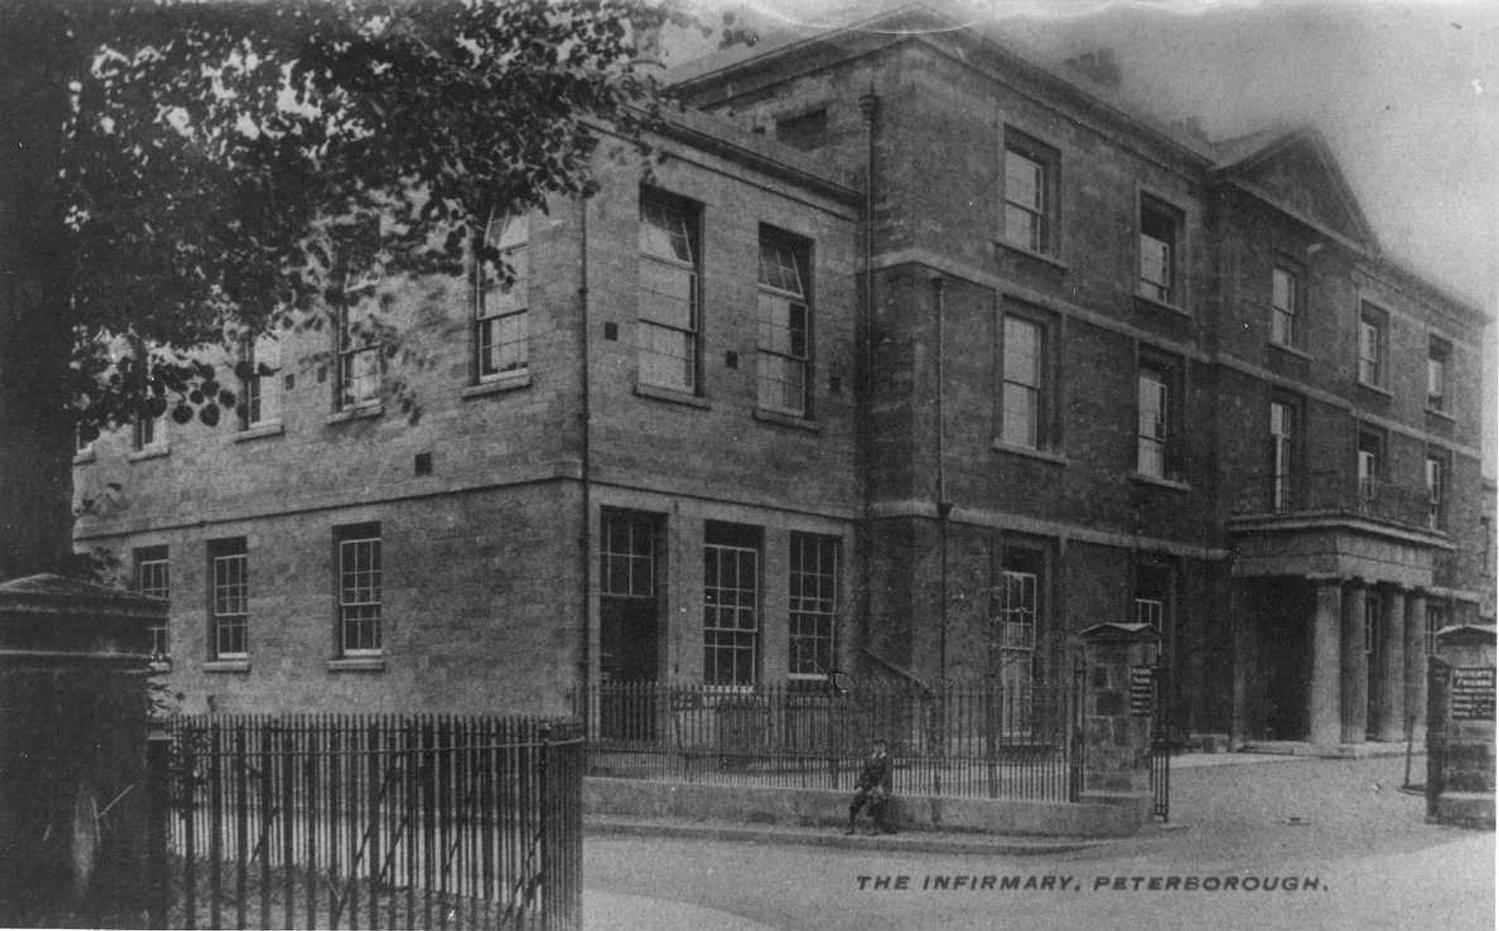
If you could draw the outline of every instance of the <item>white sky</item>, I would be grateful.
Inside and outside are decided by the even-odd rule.
[[[1123,72],[1123,94],[1163,120],[1196,116],[1212,139],[1236,135],[1279,122],[1312,122],[1323,132],[1387,254],[1489,314],[1499,318],[1499,2],[1489,0],[1142,0],[927,0],[926,5],[953,15],[989,19],[1018,41],[1060,58],[1102,45],[1112,48]],[[767,34],[780,28],[843,24],[901,4],[896,0],[862,3],[845,0],[752,0],[728,5]],[[1485,461],[1488,474],[1494,474],[1496,401],[1499,397],[1494,347],[1499,326],[1490,326],[1487,357]],[[717,10],[719,0],[702,0],[708,10]]]

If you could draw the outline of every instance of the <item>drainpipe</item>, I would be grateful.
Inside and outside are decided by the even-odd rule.
[[[857,379],[860,450],[859,455],[862,473],[861,546],[861,587],[864,601],[860,627],[860,639],[865,650],[872,648],[873,576],[873,438],[872,399],[874,379],[873,372],[873,277],[874,193],[876,162],[876,125],[879,109],[879,99],[872,84],[867,93],[859,98],[859,107],[865,121],[866,135],[865,170],[861,225],[860,271],[863,285],[861,298],[862,342],[860,349],[860,373]]]
[[[945,683],[947,679],[948,601],[948,520],[951,508],[947,498],[945,476],[945,424],[944,420],[945,368],[945,279],[935,275],[931,280],[935,299],[935,358],[936,390],[935,407],[936,429],[936,488],[939,547],[939,682]]]
[[[591,603],[589,579],[592,566],[591,549],[591,418],[589,286],[588,198],[584,196],[578,199],[580,249],[578,302],[580,313],[580,379],[581,401],[580,443],[581,521],[579,536],[580,579],[582,616],[581,682],[584,698],[583,707],[574,711],[587,721],[589,690],[592,684],[591,673]]]

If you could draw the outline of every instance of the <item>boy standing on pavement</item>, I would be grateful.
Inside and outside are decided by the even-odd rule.
[[[866,806],[874,820],[878,834],[895,833],[885,823],[886,805],[892,789],[893,765],[887,751],[887,742],[883,739],[875,739],[873,743],[871,752],[855,785],[856,793],[850,805],[848,823],[845,834],[854,834],[856,830],[856,820],[860,810]]]

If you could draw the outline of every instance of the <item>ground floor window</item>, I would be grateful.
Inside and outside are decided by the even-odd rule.
[[[170,583],[168,547],[163,545],[135,549],[135,590],[142,595],[166,600],[170,598]],[[149,628],[151,656],[155,659],[165,659],[169,654],[168,624],[165,617],[158,621],[153,620]]]
[[[760,577],[760,537],[758,529],[710,521],[706,533],[703,560],[704,571],[703,602],[704,657],[703,674],[706,685],[751,686],[757,681],[759,664],[761,582]]]
[[[838,605],[839,544],[838,538],[793,532],[790,539],[789,605],[790,674],[792,678],[826,676],[836,667],[835,634]]]
[[[213,656],[219,659],[247,657],[248,653],[248,560],[244,538],[209,541],[211,590],[210,598]]]
[[[366,655],[379,653],[382,647],[382,585],[383,577],[380,529],[378,523],[339,528],[337,532],[339,646],[343,655]]]

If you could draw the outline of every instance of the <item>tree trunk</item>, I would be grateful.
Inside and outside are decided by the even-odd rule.
[[[67,240],[64,234],[59,179],[62,133],[68,110],[67,72],[62,68],[71,44],[61,33],[62,17],[45,15],[33,8],[29,14],[0,15],[0,206],[0,581],[43,571],[67,572],[71,564],[73,420],[68,407],[68,370],[72,337],[66,282]]]

